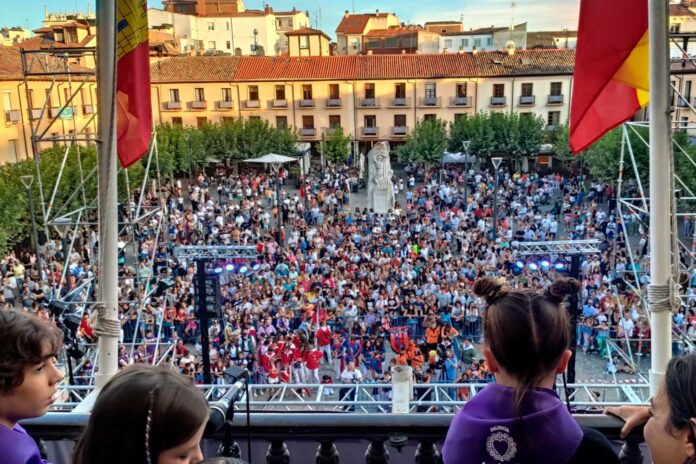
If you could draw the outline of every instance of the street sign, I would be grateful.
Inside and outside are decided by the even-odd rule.
[[[61,111],[60,116],[60,118],[64,120],[73,119],[74,115],[73,108],[71,107],[66,107]]]

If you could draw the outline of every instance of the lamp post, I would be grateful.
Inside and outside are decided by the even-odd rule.
[[[27,195],[31,221],[32,229],[32,235],[31,237],[32,247],[34,250],[38,265],[40,265],[37,230],[36,222],[34,205],[33,200],[33,193],[31,188],[33,183],[34,177],[31,175],[20,176],[20,179],[26,190]]]
[[[502,157],[492,157],[491,160],[493,164],[494,168],[494,175],[495,185],[493,199],[494,204],[493,221],[493,241],[495,241],[497,237],[497,216],[498,218],[497,205],[498,187],[499,179],[498,170],[500,165],[502,161]]]
[[[468,206],[468,181],[467,177],[468,171],[468,165],[469,151],[468,151],[470,144],[470,140],[462,141],[462,145],[464,152],[465,156],[464,163],[464,183],[465,213]]]
[[[70,270],[69,267],[69,259],[70,245],[68,241],[68,233],[70,229],[70,220],[67,218],[59,218],[54,221],[54,227],[61,239],[62,250],[63,258],[65,262],[65,267],[63,273],[66,283],[66,289],[69,293],[71,286],[69,275]]]

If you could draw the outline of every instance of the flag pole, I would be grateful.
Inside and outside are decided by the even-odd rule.
[[[671,129],[668,97],[669,87],[668,22],[668,0],[648,0],[650,90],[649,113],[650,122],[649,165],[650,224],[649,233],[650,257],[650,284],[648,288],[648,297],[652,335],[650,385],[651,393],[654,395],[664,376],[667,364],[671,356],[671,300],[670,296],[672,271],[671,264],[671,233],[670,226],[671,198],[670,191],[672,172],[665,172],[665,166],[671,166],[666,161],[672,155],[671,138]]]
[[[98,346],[98,372],[96,376],[96,388],[100,390],[117,371],[119,323],[117,313],[118,286],[117,245],[118,238],[117,209],[117,172],[115,98],[116,73],[115,69],[116,55],[116,0],[98,0],[97,5],[97,40],[98,124],[98,169],[99,175],[98,188],[99,256],[99,295],[97,331],[99,335]]]

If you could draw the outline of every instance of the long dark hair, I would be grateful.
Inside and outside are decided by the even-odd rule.
[[[182,444],[192,437],[208,418],[208,405],[202,393],[186,378],[166,368],[146,365],[133,365],[121,371],[104,387],[95,403],[87,426],[76,446],[73,464],[144,464],[148,462],[156,463],[159,453]],[[145,430],[150,416],[149,431]]]
[[[475,294],[485,299],[487,306],[484,316],[484,337],[497,363],[519,383],[515,393],[515,410],[518,416],[525,394],[551,372],[557,365],[565,350],[569,348],[570,330],[569,317],[562,304],[565,296],[580,291],[580,283],[574,279],[557,279],[542,293],[530,290],[512,290],[505,288],[498,280],[491,278],[483,278],[478,280],[474,286]]]
[[[666,370],[664,387],[670,406],[668,428],[667,432],[672,434],[676,431],[689,427],[689,436],[692,443],[696,440],[696,426],[691,422],[696,416],[696,353],[670,359]],[[692,457],[686,463],[696,463],[696,457]]]

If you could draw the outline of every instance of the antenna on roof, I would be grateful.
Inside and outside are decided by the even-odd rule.
[[[355,14],[355,0],[353,0],[352,3],[352,13]]]
[[[511,32],[514,31],[514,20],[515,12],[516,2],[517,1],[513,0],[511,2],[511,13],[510,30]]]
[[[316,11],[315,14],[315,29],[321,29],[322,11],[320,6],[319,6]]]

